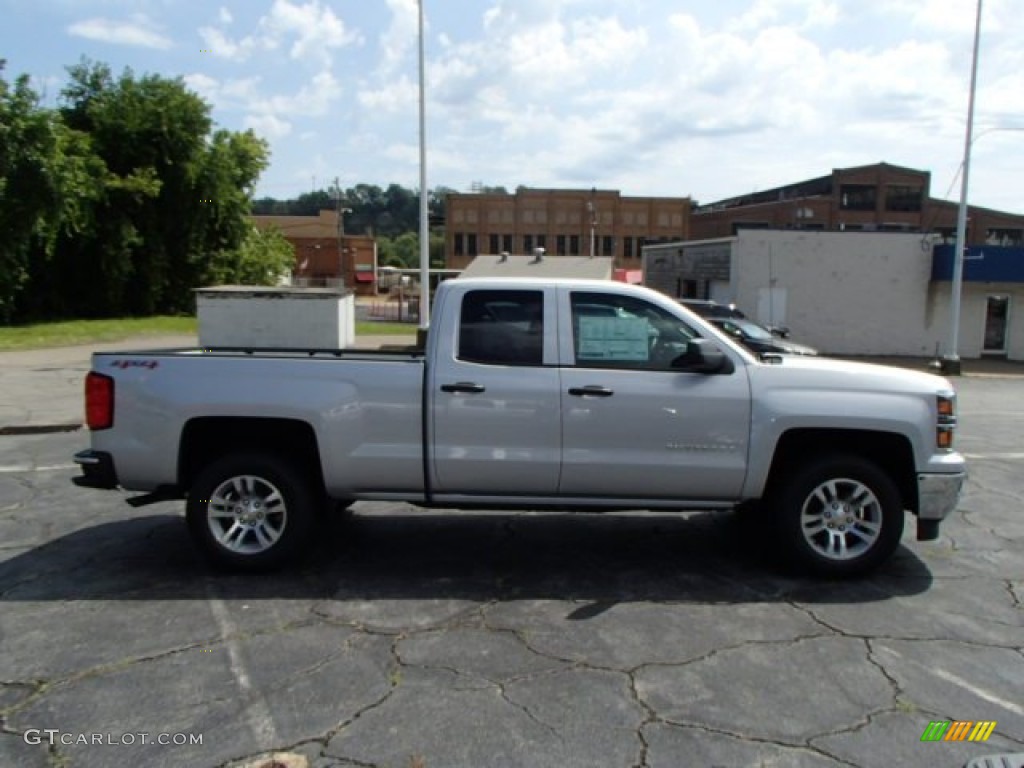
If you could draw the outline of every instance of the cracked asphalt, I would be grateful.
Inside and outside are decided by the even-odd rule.
[[[969,491],[938,542],[916,543],[911,522],[896,559],[870,579],[852,582],[808,581],[781,573],[761,548],[760,528],[723,513],[591,515],[423,511],[403,504],[364,503],[331,521],[316,550],[300,569],[260,577],[212,574],[201,566],[188,539],[178,502],[131,509],[120,494],[72,487],[71,455],[88,444],[84,431],[0,436],[0,765],[21,767],[268,766],[439,768],[494,766],[662,766],[956,767],[980,755],[1024,749],[1024,378],[960,378],[960,447],[971,459]],[[921,743],[922,731],[934,720],[998,721],[988,743]],[[202,744],[142,744],[144,738],[201,736]]]

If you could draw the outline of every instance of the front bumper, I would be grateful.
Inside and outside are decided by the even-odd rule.
[[[957,508],[967,476],[966,471],[954,473],[922,473],[918,475],[918,519],[917,540],[935,540],[939,534],[939,524]]]
[[[74,484],[83,487],[102,489],[113,489],[118,487],[118,482],[112,456],[106,452],[88,449],[75,454],[73,460],[82,469],[82,475],[71,478]]]

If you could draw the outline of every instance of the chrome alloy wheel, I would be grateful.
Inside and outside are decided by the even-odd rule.
[[[854,559],[872,548],[878,541],[881,534],[883,522],[883,509],[879,500],[869,487],[857,480],[846,478],[833,478],[819,484],[806,498],[802,506],[800,520],[802,533],[807,543],[816,553],[830,560],[839,561]]]
[[[240,475],[229,478],[216,487],[207,504],[207,523],[213,538],[225,549],[237,554],[250,555],[267,551],[281,538],[287,524],[288,514],[283,495],[275,485],[264,478],[252,475]]]

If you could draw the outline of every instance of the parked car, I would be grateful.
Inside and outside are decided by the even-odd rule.
[[[708,317],[707,320],[734,338],[757,354],[770,353],[801,355],[819,355],[818,350],[808,346],[792,342],[777,335],[767,328],[747,319],[724,317]]]
[[[678,300],[680,304],[697,314],[707,318],[721,317],[742,319],[747,316],[733,304],[724,304],[711,300],[683,298]]]
[[[746,315],[734,303],[724,304],[712,300],[692,299],[677,299],[682,305],[699,315],[706,318],[713,318],[717,317],[746,319]],[[788,337],[790,331],[788,327],[767,324],[763,326],[773,334],[784,338]]]

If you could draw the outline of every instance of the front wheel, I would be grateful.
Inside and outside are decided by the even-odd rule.
[[[226,455],[199,472],[190,490],[186,504],[186,519],[193,539],[204,556],[214,565],[235,570],[262,571],[276,568],[297,558],[310,543],[315,525],[317,502],[309,482],[292,464],[273,455]]]
[[[867,573],[889,558],[898,546],[903,532],[904,512],[899,491],[892,479],[874,463],[854,456],[830,456],[818,460],[782,480],[774,500],[778,537],[787,560],[800,568],[825,576],[852,576]]]

